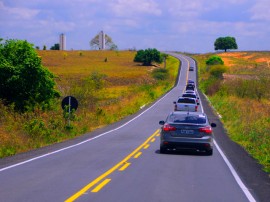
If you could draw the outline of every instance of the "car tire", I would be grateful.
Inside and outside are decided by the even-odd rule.
[[[163,154],[167,152],[167,150],[164,146],[160,146],[160,153]]]
[[[206,155],[211,156],[213,155],[213,149],[209,150],[206,150]]]

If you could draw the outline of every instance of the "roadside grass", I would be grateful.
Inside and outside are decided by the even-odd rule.
[[[205,62],[206,55],[196,55],[192,56],[198,61],[200,76],[199,74],[200,87],[204,93],[211,92],[207,94],[216,110],[222,115],[222,121],[231,139],[240,145],[263,166],[266,172],[270,173],[270,102],[269,100],[270,96],[266,87],[270,85],[269,72],[269,68],[267,62],[270,58],[270,52],[235,52],[231,53],[226,53],[218,54],[225,60],[225,66],[229,68],[229,73],[236,75],[251,74],[255,76],[253,80],[242,77],[235,79],[222,80],[212,82]],[[215,91],[208,90],[210,89],[215,89]]]
[[[126,51],[37,51],[42,59],[43,65],[56,75],[57,88],[61,93],[61,98],[55,101],[51,110],[44,111],[38,106],[33,112],[29,112],[22,114],[16,113],[12,107],[6,107],[0,101],[0,158],[42,147],[59,142],[74,138],[81,135],[120,120],[127,116],[135,113],[143,107],[146,106],[161,96],[172,88],[175,82],[179,67],[179,61],[172,57],[168,57],[166,70],[167,69],[169,73],[169,77],[165,80],[157,80],[152,77],[151,73],[158,65],[145,67],[133,61],[136,52]],[[71,114],[70,125],[68,125],[68,119],[64,117],[63,111],[61,107],[61,99],[69,95],[73,95],[79,100],[79,106],[77,111]],[[163,68],[164,63],[159,66]]]

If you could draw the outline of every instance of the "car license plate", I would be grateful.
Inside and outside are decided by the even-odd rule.
[[[194,130],[181,129],[180,132],[182,134],[194,134]]]

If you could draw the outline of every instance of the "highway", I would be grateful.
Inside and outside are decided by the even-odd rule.
[[[186,56],[170,53],[182,61],[178,84],[168,93],[160,99],[135,115],[117,123],[90,134],[86,134],[82,140],[69,141],[58,146],[48,148],[29,156],[14,160],[9,163],[0,160],[0,202],[8,202],[25,201],[29,202],[62,201],[122,202],[160,202],[175,201],[192,202],[203,201],[212,202],[221,201],[236,202],[259,201],[254,190],[245,184],[223,152],[216,140],[213,155],[209,156],[188,152],[178,152],[166,154],[159,154],[159,121],[164,119],[173,109],[173,103],[182,93],[188,78],[196,81],[196,71],[188,71],[189,64],[197,68],[194,60]],[[201,98],[202,102],[198,109],[208,114],[208,108],[206,109],[206,98]],[[219,136],[220,125],[214,129],[214,136]],[[208,116],[213,123],[219,119],[212,114]]]

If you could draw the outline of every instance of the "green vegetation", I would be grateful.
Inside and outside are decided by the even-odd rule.
[[[225,52],[229,49],[238,49],[238,44],[237,46],[236,39],[233,37],[228,36],[226,37],[221,37],[217,38],[214,44],[215,48],[215,50],[224,50]]]
[[[171,89],[177,76],[179,65],[179,61],[171,56],[167,57],[166,68],[167,75],[165,79],[161,80],[153,75],[153,71],[157,71],[163,64],[159,67],[153,66],[138,66],[133,60],[136,52],[130,51],[46,51],[40,50],[36,52],[42,60],[42,65],[47,67],[56,77],[56,89],[61,92],[61,97],[52,102],[50,108],[43,110],[43,105],[39,105],[32,110],[28,110],[23,113],[18,113],[14,109],[14,105],[4,105],[4,101],[0,101],[0,156],[1,158],[66,140],[94,130],[122,119],[136,112],[146,105],[150,103]],[[77,111],[72,113],[69,127],[68,123],[67,114],[61,109],[61,99],[67,95],[71,95],[77,98],[79,105]],[[63,58],[64,52],[69,57]],[[104,58],[107,58],[107,62],[104,62]]]
[[[20,111],[33,110],[35,107],[40,106],[43,108],[50,105],[55,97],[59,97],[59,92],[54,89],[55,86],[54,75],[41,65],[41,60],[38,56],[33,46],[26,41],[16,40],[8,40],[0,44],[0,97],[4,102],[6,104],[13,104],[15,109]]]
[[[142,62],[144,66],[148,66],[152,65],[153,62],[155,62],[159,64],[162,63],[163,59],[163,58],[160,52],[156,49],[149,49],[151,48],[144,50],[139,50],[136,54],[134,60],[134,62]]]
[[[258,162],[264,166],[265,171],[270,172],[270,136],[269,132],[270,128],[270,94],[267,88],[270,84],[270,72],[267,61],[270,61],[270,53],[261,52],[263,53],[240,53],[220,54],[224,61],[227,74],[223,77],[214,77],[205,62],[209,55],[198,55],[192,56],[198,61],[200,76],[200,89],[205,93],[206,93],[215,109],[222,115],[222,121],[231,139],[239,144],[247,150]],[[256,62],[256,66],[252,65]],[[249,75],[245,74],[249,71]]]
[[[221,58],[220,56],[215,55],[211,56],[208,60],[207,58],[206,63],[208,65],[219,65],[217,64],[223,65],[224,63],[224,62]]]

